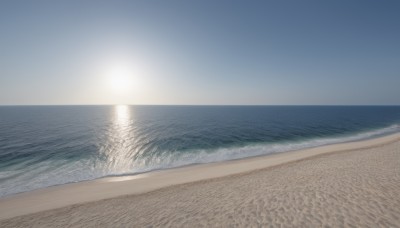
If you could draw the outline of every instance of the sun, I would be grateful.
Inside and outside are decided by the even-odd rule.
[[[108,85],[114,92],[123,93],[129,92],[132,88],[133,82],[134,72],[130,65],[126,64],[114,64],[110,66],[109,67],[106,72],[107,82]]]

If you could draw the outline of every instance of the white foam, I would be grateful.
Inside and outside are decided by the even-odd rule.
[[[143,167],[143,164],[136,164],[137,169],[133,172],[144,172],[159,169],[173,168],[192,164],[216,162],[243,158],[270,154],[297,150],[325,145],[362,140],[376,137],[400,131],[400,125],[396,124],[391,126],[384,128],[360,133],[346,136],[325,138],[319,138],[296,142],[265,143],[240,147],[226,148],[222,148],[214,150],[203,150],[189,151],[185,153],[173,154],[171,153],[167,155],[161,160],[159,158],[148,161],[147,167]]]

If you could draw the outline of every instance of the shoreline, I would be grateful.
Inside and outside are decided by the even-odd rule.
[[[0,220],[63,207],[117,197],[127,195],[137,195],[167,187],[217,178],[246,173],[282,165],[288,163],[305,160],[323,155],[348,151],[359,150],[377,147],[396,142],[400,140],[400,133],[395,133],[386,136],[359,141],[349,142],[322,146],[299,150],[240,159],[234,160],[211,163],[190,165],[182,167],[155,171],[133,175],[108,177],[92,180],[49,187],[32,191],[20,193],[0,198]]]
[[[332,145],[355,142],[364,141],[389,136],[393,134],[400,133],[399,129],[400,125],[398,124],[393,124],[381,128],[371,129],[357,133],[338,135],[336,136],[312,138],[307,140],[278,142],[267,144],[268,143],[253,144],[230,148],[219,148],[223,150],[234,150],[239,148],[239,150],[248,148],[251,150],[244,156],[231,156],[212,160],[197,160],[187,163],[177,165],[163,166],[156,167],[152,169],[133,172],[129,172],[118,174],[111,174],[107,175],[68,181],[59,183],[55,183],[48,185],[40,186],[36,188],[29,189],[25,189],[21,191],[11,192],[0,194],[0,199],[6,198],[25,193],[39,190],[54,187],[85,182],[94,181],[106,178],[121,177],[126,177],[152,173],[161,171],[207,164],[214,164],[232,161],[254,158],[275,155],[273,154],[290,153],[296,151],[317,148]],[[280,148],[270,151],[265,149],[265,147],[271,147],[282,147],[289,146],[289,148]],[[308,145],[301,145],[303,144],[310,144]],[[255,153],[254,151],[259,151]]]

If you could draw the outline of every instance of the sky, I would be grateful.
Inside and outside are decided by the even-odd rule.
[[[35,1],[1,0],[0,5],[0,105],[49,105],[104,104],[219,105],[400,105],[400,1],[339,0],[309,1],[288,0],[266,1],[209,0],[112,1],[64,0]]]

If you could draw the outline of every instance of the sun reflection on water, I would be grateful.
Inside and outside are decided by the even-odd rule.
[[[126,105],[118,105],[116,106],[115,107],[115,124],[122,127],[129,125],[130,119],[131,119],[130,116],[131,115],[129,107]]]
[[[100,181],[105,182],[117,182],[133,180],[138,179],[144,178],[149,176],[150,175],[145,173],[143,174],[132,175],[126,176],[111,177],[100,179]]]
[[[132,156],[134,136],[133,133],[133,119],[130,107],[126,105],[118,105],[114,107],[112,119],[112,124],[108,131],[108,136],[107,145],[104,149],[103,152],[106,157],[106,162],[105,167],[109,174],[110,170],[112,174],[118,174],[122,173],[129,172],[132,167],[133,161]]]

